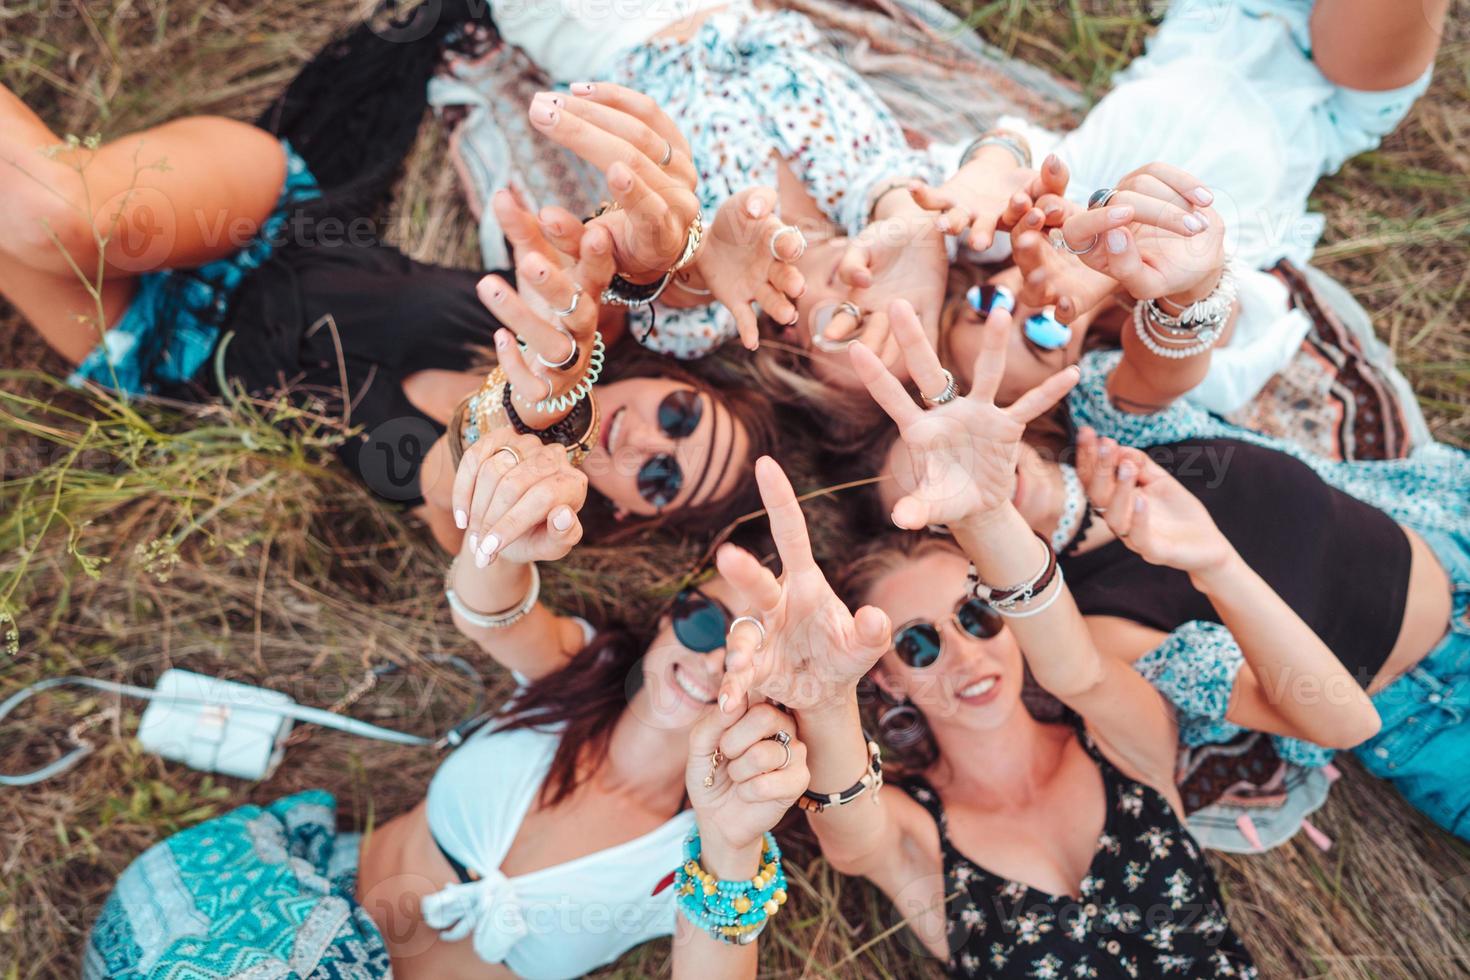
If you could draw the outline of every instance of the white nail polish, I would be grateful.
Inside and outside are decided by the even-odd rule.
[[[501,542],[497,534],[492,534],[486,536],[480,545],[479,552],[484,555],[487,559],[491,557],[500,549]]]
[[[1123,252],[1127,245],[1127,239],[1121,230],[1113,229],[1108,232],[1106,237],[1108,250],[1114,254],[1119,254]]]
[[[462,530],[466,528],[468,519],[465,511],[461,509],[456,509],[454,513],[455,522],[458,529]]]
[[[477,551],[474,559],[476,567],[482,569],[488,566],[489,558],[490,557],[483,552]]]
[[[1200,205],[1207,206],[1212,202],[1213,196],[1211,192],[1203,187],[1198,187],[1193,191],[1191,195]]]
[[[1204,222],[1198,216],[1191,214],[1187,214],[1183,219],[1183,223],[1190,231],[1195,232],[1201,231],[1206,227]]]

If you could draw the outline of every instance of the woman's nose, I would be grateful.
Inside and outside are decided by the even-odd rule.
[[[623,424],[628,430],[623,444],[646,455],[650,455],[669,451],[672,445],[671,440],[655,425],[651,425],[642,417],[629,412]]]

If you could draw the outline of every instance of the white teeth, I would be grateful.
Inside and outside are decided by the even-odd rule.
[[[963,689],[959,693],[962,698],[970,698],[982,696],[987,693],[994,687],[997,682],[997,678],[993,676],[981,680]]]
[[[712,695],[707,691],[699,687],[686,677],[683,671],[676,667],[673,672],[676,682],[682,690],[692,698],[702,703],[709,703],[712,699]]]

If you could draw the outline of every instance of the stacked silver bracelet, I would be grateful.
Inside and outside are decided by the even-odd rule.
[[[530,564],[531,580],[526,596],[513,607],[493,614],[480,613],[466,606],[449,583],[452,579],[457,560],[450,565],[449,572],[446,576],[445,596],[452,610],[471,625],[486,629],[500,629],[508,627],[518,622],[532,611],[539,599],[541,580],[538,567],[534,562]]]
[[[1227,264],[1218,283],[1209,295],[1185,307],[1178,314],[1170,314],[1163,310],[1155,299],[1139,301],[1134,307],[1133,318],[1135,333],[1147,349],[1157,356],[1169,359],[1184,359],[1206,352],[1214,346],[1230,319],[1237,294],[1237,281],[1233,265]]]

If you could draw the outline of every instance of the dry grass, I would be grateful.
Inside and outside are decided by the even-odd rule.
[[[424,664],[424,657],[465,650],[437,595],[443,561],[421,531],[380,508],[327,463],[323,446],[274,436],[266,421],[218,410],[185,414],[164,405],[127,413],[62,392],[35,373],[0,379],[0,606],[19,613],[18,653],[7,659],[0,695],[38,677],[77,673],[145,681],[170,664],[271,685],[309,704],[332,704],[370,662],[419,664],[363,701],[359,715],[427,731],[441,728],[465,706],[463,683]],[[239,803],[321,785],[337,793],[345,821],[361,828],[384,821],[419,798],[436,763],[430,754],[322,734],[291,750],[289,763],[264,785],[217,781],[140,753],[129,739],[137,705],[93,734],[100,748],[80,769],[41,787],[0,793],[0,978],[72,977],[87,926],[120,870],[152,841]],[[115,135],[186,113],[216,112],[248,119],[359,5],[343,0],[304,5],[272,0],[119,0],[111,5],[19,0],[0,9],[0,77],[62,133]],[[1236,922],[1270,977],[1463,977],[1470,969],[1470,853],[1351,766],[1318,823],[1338,844],[1325,855],[1301,840],[1266,857],[1217,860]],[[1465,22],[1453,19],[1433,89],[1395,136],[1318,189],[1330,230],[1317,262],[1352,288],[1400,356],[1441,439],[1470,442],[1470,371],[1466,261],[1470,254],[1470,59]],[[762,946],[764,970],[774,976],[937,976],[894,931],[883,900],[793,846],[793,904]],[[1074,2],[1045,8],[1020,0],[957,5],[988,38],[1095,88],[1136,49],[1144,31],[1138,8]],[[645,613],[697,553],[692,545],[657,540],[610,554],[587,548],[548,584],[562,605]],[[392,237],[418,258],[473,264],[473,226],[458,203],[435,125],[427,124],[392,219]],[[9,771],[50,758],[50,741],[96,705],[68,693],[43,699],[32,736],[0,744],[0,759]],[[0,309],[0,365],[55,374],[64,371],[10,312]],[[625,959],[611,974],[637,976],[666,971],[666,946],[656,944]]]

